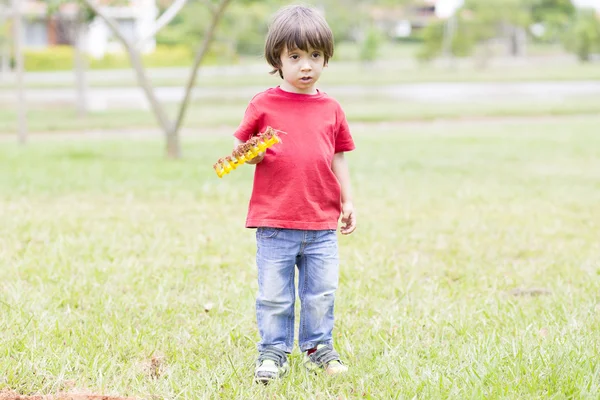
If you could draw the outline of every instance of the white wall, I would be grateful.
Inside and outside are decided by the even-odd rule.
[[[158,15],[158,9],[154,0],[132,0],[131,7],[119,7],[103,8],[106,14],[118,22],[122,29],[121,31],[128,40],[136,41],[141,37],[145,37],[151,30]],[[116,53],[126,51],[113,34],[104,21],[97,17],[90,26],[87,41],[87,51],[92,57],[99,58],[103,57],[107,53]],[[153,36],[145,42],[142,48],[142,53],[151,53],[156,48],[156,42]]]

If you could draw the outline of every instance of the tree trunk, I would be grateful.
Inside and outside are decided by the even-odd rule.
[[[514,35],[515,35],[515,56],[520,57],[527,57],[527,31],[522,27],[516,27]]]
[[[454,69],[455,65],[454,49],[453,48],[454,37],[456,33],[458,20],[455,12],[454,14],[449,17],[444,25],[444,34],[442,48],[443,55],[448,64],[448,69]]]
[[[87,87],[86,76],[87,62],[85,57],[84,46],[85,42],[86,26],[78,14],[75,24],[74,65],[76,78],[77,94],[77,113],[79,117],[86,117],[88,109],[87,104]]]
[[[476,68],[482,70],[487,68],[491,57],[492,57],[491,39],[486,39],[479,43],[475,60],[475,64]]]
[[[169,129],[166,138],[166,144],[167,156],[172,159],[177,159],[181,157],[181,149],[179,136],[178,131],[176,131],[174,126]]]
[[[0,42],[0,76],[4,75],[9,73],[10,69],[10,49],[7,40],[2,40],[2,42]]]
[[[10,49],[9,42],[8,38],[0,35],[0,78],[4,77],[4,75],[9,73],[10,66],[9,62],[10,58]],[[9,16],[9,13],[4,5],[5,4],[0,3],[0,26],[4,26]]]
[[[17,100],[16,104],[17,110],[18,128],[18,140],[20,144],[25,144],[27,140],[26,110],[24,88],[24,62],[22,50],[22,45],[21,41],[22,37],[21,15],[20,0],[12,0],[13,16],[13,36],[15,65]]]

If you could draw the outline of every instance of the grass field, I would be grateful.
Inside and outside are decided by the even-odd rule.
[[[596,115],[600,114],[600,98],[592,96],[573,96],[565,98],[550,97],[533,101],[529,98],[521,99],[510,98],[505,100],[461,102],[438,102],[412,101],[379,95],[353,95],[337,96],[334,90],[329,92],[343,104],[346,115],[351,122],[360,123],[417,121],[429,121],[441,119],[466,119],[512,117],[533,117],[581,115],[587,114]],[[58,105],[54,107],[33,106],[27,111],[28,129],[33,132],[53,132],[137,129],[157,129],[156,117],[149,111],[133,109],[113,109],[89,112],[86,117],[78,117],[74,107]],[[191,131],[237,126],[242,118],[250,97],[233,99],[211,98],[192,102],[187,112],[184,127]],[[17,129],[17,116],[14,109],[0,109],[0,134],[13,134]],[[177,110],[176,105],[167,105],[168,113],[174,118]]]
[[[4,141],[0,152],[0,387],[24,394],[79,390],[149,399],[248,398],[386,399],[391,398],[451,399],[480,398],[542,399],[596,398],[599,391],[600,245],[598,238],[600,207],[600,117],[581,116],[536,120],[436,123],[359,126],[355,131],[358,150],[350,156],[359,228],[353,236],[340,238],[342,265],[336,308],[337,324],[334,334],[338,350],[352,367],[348,375],[337,379],[307,375],[301,368],[298,350],[292,356],[292,373],[283,381],[264,388],[251,382],[257,337],[254,316],[255,272],[253,232],[243,228],[253,171],[246,167],[220,180],[211,172],[212,161],[231,150],[229,138],[207,134],[184,138],[185,160],[165,161],[159,140],[34,140],[25,149]]]

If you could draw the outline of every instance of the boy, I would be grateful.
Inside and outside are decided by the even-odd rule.
[[[355,149],[345,116],[338,102],[317,89],[315,85],[333,53],[333,35],[325,20],[316,10],[301,6],[289,6],[281,9],[274,17],[266,38],[265,55],[268,62],[282,79],[281,85],[258,94],[250,102],[242,122],[234,134],[236,147],[270,126],[282,132],[282,142],[252,160],[251,164],[256,164],[253,187],[246,224],[247,228],[256,228],[258,280],[259,289],[256,304],[257,322],[261,338],[255,372],[255,381],[265,383],[282,376],[289,370],[287,355],[292,352],[294,337],[295,265],[299,274],[298,292],[301,303],[299,345],[304,354],[304,365],[311,371],[323,370],[332,376],[348,370],[333,347],[334,296],[338,283],[339,262],[336,231],[341,213],[342,219],[341,233],[347,235],[355,231],[356,223],[352,201],[349,174],[344,152]]]

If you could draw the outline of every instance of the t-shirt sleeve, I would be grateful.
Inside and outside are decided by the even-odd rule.
[[[259,131],[259,122],[258,113],[255,106],[251,102],[247,108],[245,112],[244,117],[242,121],[234,133],[234,137],[244,142],[248,140],[253,136]]]
[[[355,149],[355,145],[352,137],[350,131],[347,120],[343,111],[341,108],[338,112],[338,127],[335,142],[335,153],[351,151]]]

